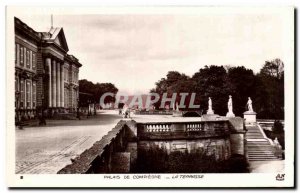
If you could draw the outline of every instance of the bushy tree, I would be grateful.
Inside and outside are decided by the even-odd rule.
[[[166,78],[162,78],[160,81],[156,82],[156,87],[150,90],[151,93],[156,93],[160,95],[160,100],[156,103],[154,104],[157,110],[160,106],[162,97],[164,93],[167,93],[167,98],[171,98],[173,93],[177,93],[177,95],[176,102],[180,103],[180,98],[179,93],[185,92],[190,94],[193,89],[194,83],[192,79],[186,75],[184,74],[180,74],[179,72],[175,71],[169,71],[166,76]],[[188,96],[185,101],[185,105],[187,106],[189,102],[190,98],[190,96]],[[166,104],[170,105],[169,101]]]
[[[254,104],[256,103],[255,92],[255,85],[256,81],[255,76],[252,70],[248,69],[247,69],[243,66],[239,66],[237,67],[232,67],[228,69],[228,75],[229,81],[232,86],[232,94],[234,101],[233,110],[235,114],[239,116],[243,116],[243,113],[247,110],[246,104],[249,96],[252,99]]]
[[[260,100],[260,105],[257,110],[258,116],[262,118],[283,119],[284,117],[284,66],[283,62],[279,59],[274,59],[276,60],[266,61],[263,67],[257,77],[259,83],[256,88],[257,92],[257,96]]]
[[[92,102],[99,103],[100,98],[104,93],[109,92],[116,94],[118,91],[114,84],[110,83],[98,83],[94,84],[94,83],[85,79],[81,79],[83,80],[79,80],[79,92],[84,93],[86,94],[84,95],[82,95],[80,101],[81,99],[81,103],[85,103],[86,100],[92,100]],[[105,99],[105,103],[115,102],[115,98],[113,97],[106,97]]]
[[[196,82],[194,89],[197,94],[197,101],[200,101],[201,108],[205,113],[207,109],[207,101],[210,96],[213,101],[213,108],[216,113],[222,115],[226,115],[227,111],[227,104],[229,96],[233,94],[233,88],[228,78],[227,72],[223,66],[217,66],[214,65],[210,66],[206,66],[194,74],[192,78]]]
[[[270,61],[266,61],[263,67],[258,74],[254,74],[253,71],[242,66],[235,67],[225,66],[217,66],[213,65],[202,68],[191,77],[191,78],[176,71],[171,71],[163,78],[156,83],[156,87],[149,92],[155,92],[161,95],[164,93],[168,93],[168,97],[171,97],[173,93],[187,92],[191,93],[196,92],[196,96],[195,103],[201,105],[201,110],[205,113],[207,109],[207,105],[208,97],[211,97],[213,102],[213,109],[217,115],[226,115],[228,110],[227,108],[228,96],[232,94],[233,102],[233,111],[238,116],[243,116],[243,112],[247,111],[246,104],[249,96],[252,98],[253,104],[253,109],[258,113],[257,118],[280,119],[284,119],[284,63],[279,59],[275,59]],[[160,101],[155,104],[157,108],[160,106]],[[187,99],[186,104],[188,104],[190,98],[188,96]],[[177,102],[179,102],[181,98],[177,98]]]

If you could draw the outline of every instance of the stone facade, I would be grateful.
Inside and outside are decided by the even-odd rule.
[[[37,116],[37,110],[43,109],[47,116],[51,116],[55,113],[59,112],[63,112],[76,109],[78,101],[78,80],[79,68],[82,66],[76,57],[68,54],[69,49],[64,34],[63,28],[51,28],[49,32],[36,32],[16,17],[15,20],[15,99],[16,121],[24,120],[33,118]]]
[[[144,149],[149,150],[152,148],[160,148],[165,150],[169,154],[172,152],[180,151],[181,152],[195,153],[199,151],[204,153],[207,155],[214,155],[217,160],[227,160],[231,155],[231,146],[230,139],[228,138],[219,139],[217,138],[209,138],[209,139],[179,140],[175,140],[157,141],[153,140],[149,141],[139,141],[138,144],[138,149]]]

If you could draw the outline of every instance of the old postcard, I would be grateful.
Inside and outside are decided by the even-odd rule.
[[[18,7],[8,6],[7,11],[6,51],[7,87],[7,141],[7,179],[9,187],[150,187],[271,187],[294,187],[295,128],[294,95],[294,7],[92,7],[88,8],[70,7]]]

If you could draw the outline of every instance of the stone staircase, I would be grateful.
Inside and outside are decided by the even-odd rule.
[[[261,161],[278,160],[278,159],[274,154],[273,147],[270,142],[256,123],[251,125],[246,125],[247,133],[246,132],[247,148],[248,160],[251,161]]]

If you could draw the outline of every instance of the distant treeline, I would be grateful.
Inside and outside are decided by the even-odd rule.
[[[246,104],[249,96],[253,100],[253,110],[257,113],[257,117],[262,119],[266,118],[271,119],[284,119],[284,63],[279,59],[275,59],[270,61],[266,61],[259,73],[255,74],[251,69],[247,69],[243,66],[234,67],[226,66],[217,66],[213,65],[202,68],[191,77],[176,71],[172,71],[168,72],[166,78],[163,78],[156,83],[156,87],[150,91],[161,95],[167,92],[170,98],[174,92],[179,93],[185,92],[190,93],[196,93],[195,104],[200,104],[200,110],[206,114],[208,97],[211,97],[212,101],[212,106],[215,114],[226,115],[227,109],[228,96],[232,94],[233,104],[233,111],[236,116],[242,116],[246,110]],[[160,105],[160,100],[155,105],[156,109],[158,109]],[[189,104],[190,97],[186,99],[186,104]],[[178,104],[181,98],[177,98]]]
[[[81,79],[83,80],[79,80],[79,92],[83,94],[79,94],[80,102],[80,106],[87,106],[87,104],[92,103],[99,103],[100,98],[104,93],[108,92],[116,94],[118,92],[118,88],[116,88],[114,84],[110,83],[94,83],[85,79]],[[108,103],[115,102],[115,98],[109,96],[105,98],[105,103]]]

